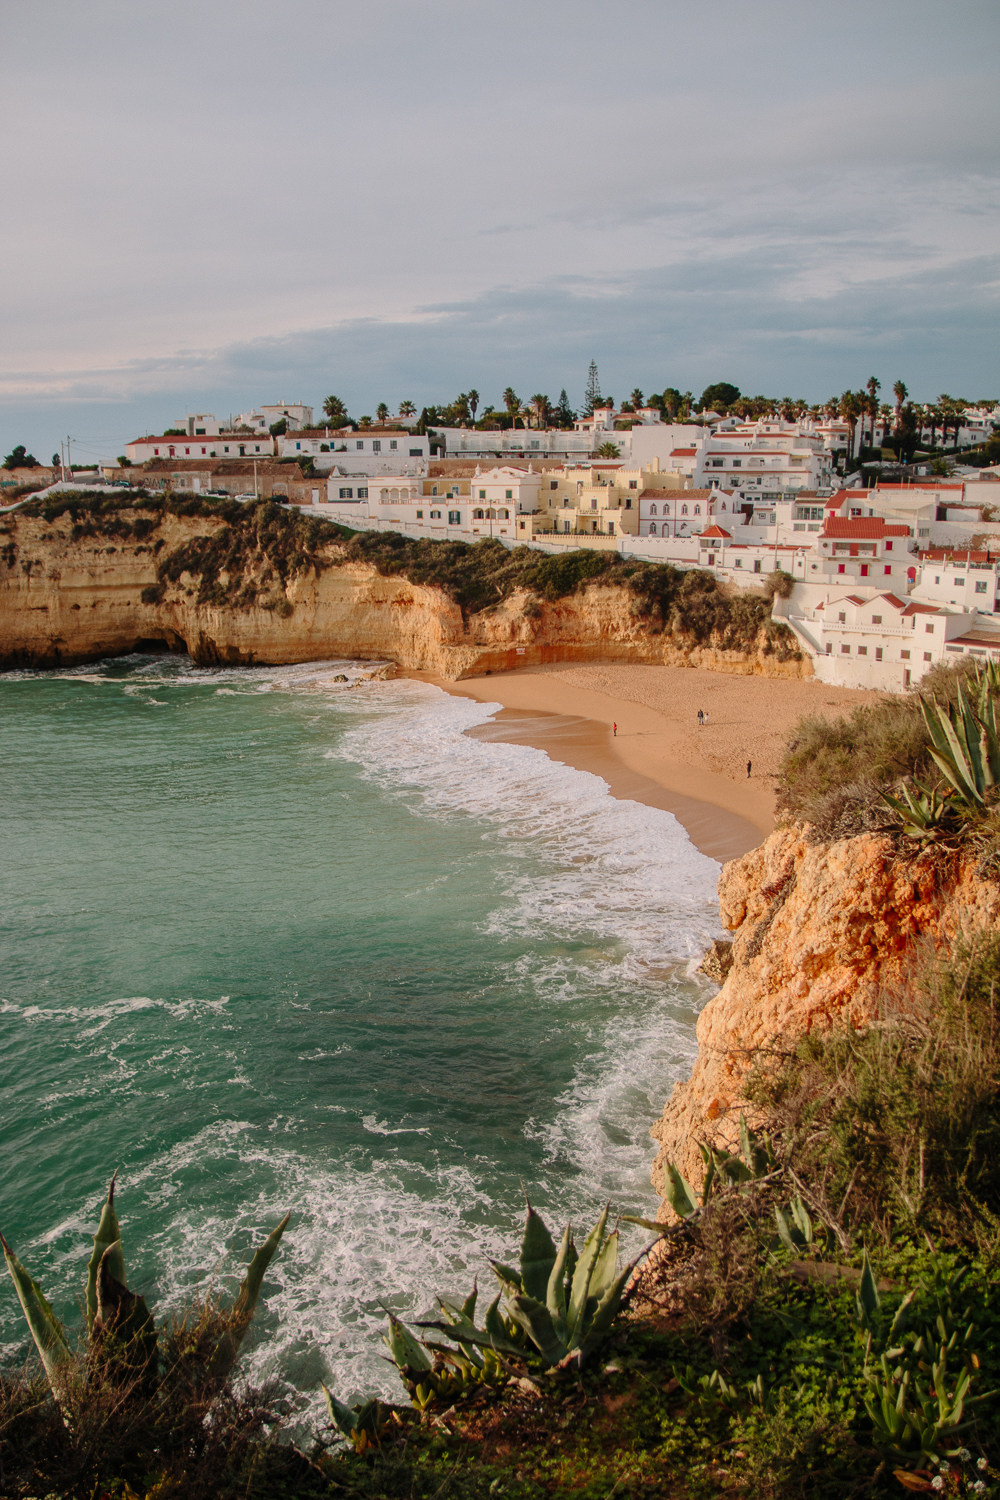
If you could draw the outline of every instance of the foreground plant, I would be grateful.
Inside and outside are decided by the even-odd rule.
[[[143,1298],[128,1288],[120,1228],[114,1205],[115,1179],[113,1175],[96,1233],[85,1284],[88,1365],[96,1372],[143,1394],[150,1394],[157,1378],[158,1338],[154,1320]],[[55,1399],[67,1421],[74,1359],[64,1328],[42,1292],[4,1238],[0,1235],[5,1261]],[[251,1259],[233,1307],[224,1315],[224,1326],[208,1361],[208,1376],[221,1383],[233,1368],[258,1300],[268,1265],[274,1256],[290,1216],[286,1215]]]

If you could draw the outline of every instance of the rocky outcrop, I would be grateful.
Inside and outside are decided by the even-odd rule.
[[[698,1055],[690,1080],[677,1085],[652,1133],[659,1145],[652,1181],[662,1194],[664,1163],[674,1161],[696,1181],[701,1173],[698,1140],[734,1140],[742,1085],[751,1053],[770,1046],[783,1047],[813,1029],[839,1021],[858,1026],[873,1018],[887,993],[904,1005],[907,970],[928,950],[945,951],[959,935],[995,923],[1000,915],[1000,886],[977,875],[975,864],[956,854],[925,853],[908,859],[887,836],[867,835],[825,845],[807,842],[802,827],[775,831],[759,848],[724,866],[718,886],[723,925],[733,934],[732,965],[721,988],[698,1019]]]
[[[175,584],[158,589],[157,560],[223,526],[211,517],[153,513],[153,528],[143,540],[122,540],[112,535],[75,535],[72,520],[14,513],[0,520],[0,667],[67,665],[156,646],[188,651],[198,664],[277,664],[329,658],[385,659],[407,669],[429,670],[451,679],[555,661],[615,660],[699,666],[723,671],[778,676],[811,675],[808,661],[781,662],[765,653],[686,649],[668,636],[653,635],[634,611],[634,598],[621,588],[593,586],[553,604],[540,604],[526,594],[514,594],[495,608],[464,619],[461,609],[439,589],[414,585],[401,576],[383,577],[370,565],[347,559],[342,548],[330,542],[321,547],[321,566],[302,569],[284,583],[270,581],[250,603],[200,601],[198,579],[182,572]]]

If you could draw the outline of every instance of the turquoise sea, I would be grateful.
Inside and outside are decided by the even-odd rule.
[[[621,1212],[652,1211],[650,1125],[693,1058],[696,1013],[709,993],[692,967],[718,926],[715,863],[698,853],[671,814],[611,798],[599,778],[558,765],[540,751],[465,737],[492,709],[412,681],[359,683],[359,664],[200,671],[183,658],[134,656],[65,672],[0,674],[3,857],[0,861],[0,1228],[67,1321],[78,1326],[82,1272],[107,1181],[116,1166],[129,1281],[161,1311],[177,1308],[196,1284],[229,1288],[255,1242],[289,1208],[293,1220],[269,1277],[249,1360],[253,1374],[276,1373],[309,1400],[323,1378],[344,1397],[400,1391],[381,1357],[382,1306],[418,1317],[435,1295],[491,1282],[486,1257],[513,1249],[526,1185],[549,1221],[592,1219],[605,1199]],[[12,1287],[0,1291],[0,1353],[7,1361],[28,1348]]]

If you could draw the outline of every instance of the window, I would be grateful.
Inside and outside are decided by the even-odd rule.
[[[762,564],[760,558],[754,560],[754,568],[753,570],[755,574],[759,574],[762,570]]]
[[[485,489],[479,489],[479,497],[482,501],[486,499],[486,493]]]
[[[839,612],[838,616],[838,620],[841,624],[846,622],[846,612]]]
[[[657,507],[654,503],[650,507],[650,516],[657,516]]]
[[[939,575],[935,575],[934,581],[935,585],[940,585],[941,580]]]
[[[340,488],[339,493],[339,498],[344,499],[349,499],[353,498],[353,488]]]
[[[430,510],[430,519],[441,519],[441,510]]]
[[[857,654],[860,656],[867,656],[867,646],[863,646],[859,645],[857,649]]]
[[[431,487],[431,496],[435,496],[439,493],[436,485]]]
[[[558,481],[554,480],[550,480],[550,490],[553,491],[557,490],[558,486]]]
[[[700,505],[695,505],[694,510],[694,514],[699,517],[701,513],[701,509]]]
[[[397,440],[393,439],[394,440],[390,440],[389,446],[391,451],[397,450]]]
[[[411,448],[409,450],[409,456],[414,457],[418,457],[422,456],[422,450],[419,448],[415,449]]]
[[[883,622],[883,618],[881,614],[877,615],[873,614],[871,618],[871,623],[874,625],[881,625]]]
[[[875,647],[875,657],[876,661],[882,661],[883,657],[883,647]]]
[[[628,487],[631,491],[637,489],[637,481],[629,481]],[[553,483],[553,489],[555,486]]]
[[[849,644],[842,644],[840,649],[842,654],[850,654],[850,648]]]
[[[723,459],[712,459],[711,464],[712,467],[720,468],[723,467]]]
[[[828,655],[832,654],[832,642],[827,642],[825,648],[827,656]]]
[[[296,442],[296,450],[299,451],[301,450],[301,442]]]
[[[884,565],[884,575],[891,575],[892,570],[891,565]]]
[[[681,508],[681,514],[685,516],[688,514],[688,506],[684,503]]]
[[[900,656],[902,660],[910,660],[910,653],[909,649],[905,649],[900,651]]]
[[[928,652],[923,652],[923,659],[926,663],[932,661],[932,653]]]
[[[424,514],[422,509],[418,509],[416,512],[416,519],[422,519]]]
[[[975,584],[975,592],[978,594],[985,594],[987,591],[987,583],[984,581],[977,581]]]
[[[368,499],[368,486],[358,488],[357,493],[357,497],[360,499]]]
[[[734,564],[734,568],[742,568],[742,558],[736,558]]]
[[[925,633],[932,634],[934,633],[934,625],[929,623],[925,625]]]
[[[510,501],[513,497],[513,491],[509,489],[505,491],[505,498]]]
[[[624,505],[624,508],[630,510],[632,507],[632,501],[631,497],[626,497]]]
[[[963,575],[963,577],[955,577],[953,580],[953,587],[964,587],[965,583],[965,579]]]
[[[838,574],[844,574],[846,571],[846,565],[842,563],[838,565]]]
[[[742,460],[738,459],[734,459],[732,462],[732,468],[740,468],[742,465]]]
[[[450,525],[461,525],[461,515],[459,511],[448,511],[448,521]]]
[[[649,535],[657,535],[657,525],[655,522],[651,522],[649,530]]]
[[[363,450],[364,446],[364,440],[356,440],[356,450]]]
[[[373,453],[381,453],[381,440],[373,440],[372,445],[372,449]]]
[[[887,552],[893,550],[893,545],[892,541],[885,541],[885,551]]]

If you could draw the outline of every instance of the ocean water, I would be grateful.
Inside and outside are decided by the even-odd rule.
[[[252,1375],[277,1374],[310,1403],[322,1379],[345,1398],[401,1392],[379,1344],[386,1306],[409,1318],[430,1309],[433,1297],[492,1282],[486,1257],[513,1252],[526,1187],[551,1224],[591,1221],[605,1200],[620,1212],[652,1212],[650,1125],[693,1058],[696,1014],[709,993],[692,968],[717,928],[716,864],[695,850],[671,814],[610,798],[603,782],[525,747],[482,742],[462,734],[496,710],[411,681],[361,683],[358,664],[201,671],[182,658],[135,656],[65,672],[0,674],[3,856],[0,865],[0,1228],[70,1325],[79,1327],[82,1274],[107,1181],[115,1167],[129,1281],[162,1313],[180,1307],[195,1286],[231,1290],[253,1246],[287,1209],[293,1219],[268,1278],[247,1361]],[[9,1361],[28,1350],[12,1286],[0,1290],[0,1355]]]

